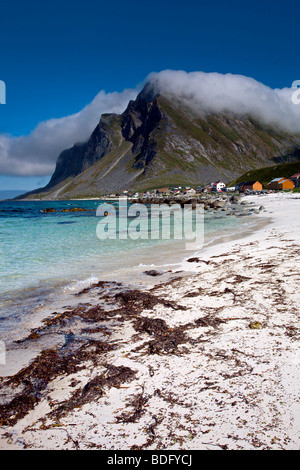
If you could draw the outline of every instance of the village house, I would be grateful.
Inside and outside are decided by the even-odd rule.
[[[217,191],[218,192],[222,191],[222,189],[226,187],[226,184],[225,183],[221,181],[217,181],[217,182],[211,184],[212,188],[213,191]]]
[[[238,188],[239,192],[245,192],[246,190],[255,191],[261,191],[263,188],[262,184],[258,181],[250,181],[246,182],[243,182],[238,185]]]
[[[290,180],[294,183],[295,187],[300,187],[300,173],[297,173],[293,175],[290,178]]]
[[[167,187],[163,187],[165,188],[159,188],[155,190],[156,195],[157,194],[161,194],[170,193],[170,189]]]
[[[186,189],[185,194],[189,195],[193,195],[197,193],[196,192],[195,189],[191,188],[187,190]]]
[[[293,182],[293,181],[284,177],[279,177],[281,178],[274,178],[267,186],[268,189],[277,190],[293,189],[295,186]]]

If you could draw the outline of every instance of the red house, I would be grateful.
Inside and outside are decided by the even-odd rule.
[[[300,187],[300,173],[297,173],[290,177],[290,180],[293,181],[293,182],[295,186],[296,187]]]

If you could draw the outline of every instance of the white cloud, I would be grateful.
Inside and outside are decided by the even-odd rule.
[[[228,110],[240,116],[249,114],[258,119],[264,124],[276,126],[283,130],[300,133],[300,105],[293,104],[292,97],[295,92],[294,88],[273,89],[251,78],[239,75],[212,73],[165,70],[161,72],[150,74],[148,80],[156,87],[157,91],[176,96],[197,112],[218,112]],[[87,140],[93,130],[99,121],[101,114],[109,112],[120,113],[124,111],[130,99],[136,99],[138,88],[125,90],[121,93],[107,93],[100,91],[93,101],[78,113],[59,119],[52,119],[42,122],[27,136],[16,137],[0,134],[0,174],[41,176],[51,174],[54,170],[56,159],[61,151],[72,146],[77,142]]]
[[[294,133],[300,133],[300,105],[295,105],[291,100],[296,88],[273,89],[249,77],[231,74],[192,72],[166,70],[159,73],[150,74],[149,79],[158,91],[171,96],[175,95],[182,101],[197,112],[217,112],[230,111],[240,116],[250,115],[264,124],[278,126],[280,129]]]
[[[54,170],[57,158],[61,151],[72,146],[77,142],[83,142],[87,140],[98,123],[100,118],[101,114],[110,112],[113,113],[120,113],[124,111],[130,99],[135,99],[138,92],[136,89],[128,89],[120,93],[116,92],[107,94],[103,91],[100,91],[90,104],[85,107],[78,113],[65,117],[57,119],[52,119],[39,123],[37,127],[27,136],[13,137],[8,135],[0,134],[0,174],[27,176],[39,176],[51,174]]]

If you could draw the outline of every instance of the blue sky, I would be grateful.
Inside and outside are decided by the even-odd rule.
[[[247,2],[235,1],[163,0],[93,1],[89,0],[68,2],[64,0],[47,2],[12,0],[1,4],[0,59],[0,80],[5,81],[7,89],[6,104],[0,106],[0,133],[18,137],[30,134],[40,122],[54,118],[61,118],[78,112],[94,99],[101,89],[108,93],[136,87],[153,71],[158,72],[164,69],[242,74],[251,77],[273,88],[289,87],[294,80],[300,79],[299,60],[299,31],[300,3],[293,0],[278,2],[266,0]],[[0,189],[32,189],[48,181],[50,175],[20,176],[9,175],[9,165],[0,176]]]

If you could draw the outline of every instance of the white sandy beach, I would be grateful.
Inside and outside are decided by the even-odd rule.
[[[0,449],[107,449],[111,450],[150,449],[197,449],[201,450],[230,449],[276,449],[295,450],[300,448],[300,351],[299,347],[300,283],[300,195],[287,193],[262,196],[247,196],[246,200],[264,206],[266,210],[257,215],[257,219],[270,218],[268,225],[242,238],[211,245],[194,257],[199,259],[183,262],[181,270],[198,272],[163,284],[159,284],[151,290],[150,309],[144,302],[141,310],[138,296],[122,305],[129,313],[120,320],[117,314],[107,322],[107,328],[114,331],[110,336],[95,321],[92,325],[111,347],[103,355],[90,343],[90,356],[84,356],[79,368],[61,368],[40,392],[38,398],[23,417],[19,411],[18,420],[11,419],[12,414],[0,420]],[[2,389],[0,396],[3,404],[10,403],[9,390],[23,392],[25,387],[19,379]],[[56,312],[61,333],[72,334],[79,325],[61,321],[60,312]],[[96,290],[82,295],[77,302],[94,304],[100,291]],[[155,304],[153,296],[161,300]],[[112,302],[108,295],[108,305]]]

